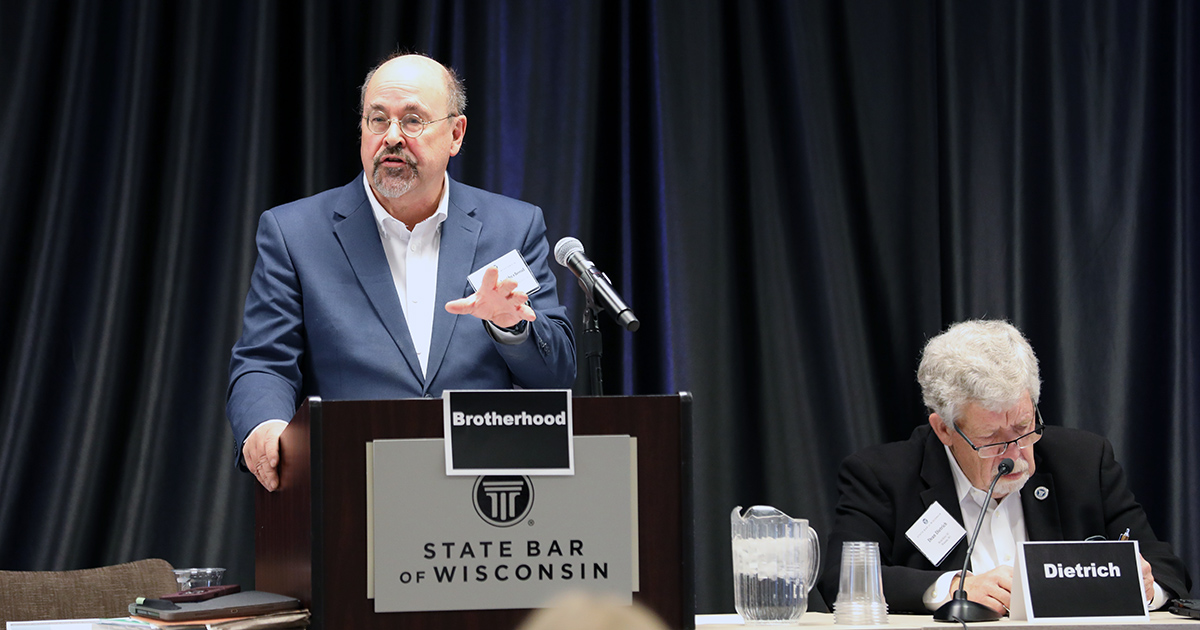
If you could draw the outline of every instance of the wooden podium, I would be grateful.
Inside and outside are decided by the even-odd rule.
[[[376,613],[367,593],[367,548],[366,443],[380,439],[442,438],[443,432],[443,403],[441,399],[354,401],[323,401],[314,397],[304,403],[281,436],[281,486],[271,494],[258,485],[256,500],[256,589],[297,597],[311,611],[314,630],[446,629],[512,629],[530,613],[525,609]],[[673,396],[573,397],[574,435],[628,435],[637,438],[638,547],[640,591],[633,593],[634,600],[652,609],[673,628],[694,628],[693,533],[691,495],[691,394],[683,393]]]

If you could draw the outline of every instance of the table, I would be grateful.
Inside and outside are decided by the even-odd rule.
[[[1135,630],[1155,630],[1159,628],[1177,630],[1176,626],[1189,625],[1200,630],[1200,621],[1162,611],[1151,612],[1149,622],[1093,622],[1081,623],[1012,621],[1006,618],[999,621],[968,624],[971,629],[1018,628],[1025,630],[1067,630],[1075,628],[1085,628],[1102,627],[1106,630],[1130,629]],[[952,630],[963,627],[959,624],[935,622],[930,615],[889,614],[887,626],[859,626],[835,625],[833,613],[806,612],[797,624],[785,626],[757,626],[761,628],[773,630],[783,628],[824,628],[830,630],[847,630],[853,628],[896,628],[930,630]],[[696,615],[697,630],[746,630],[738,614],[724,615]]]

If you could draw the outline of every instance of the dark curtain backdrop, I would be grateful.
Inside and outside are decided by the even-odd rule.
[[[839,460],[860,446],[904,438],[925,417],[914,375],[923,341],[952,322],[971,317],[1008,317],[1028,334],[1041,360],[1046,421],[1108,436],[1158,531],[1200,575],[1200,193],[1199,6],[1191,0],[1050,2],[595,0],[345,2],[246,0],[1,0],[0,10],[0,569],[71,569],[158,555],[178,566],[223,565],[240,584],[253,583],[253,479],[231,469],[232,440],[223,412],[227,365],[254,256],[253,229],[263,209],[350,181],[357,173],[357,88],[369,66],[396,47],[425,51],[457,68],[469,86],[468,134],[452,176],[542,206],[551,238],[578,236],[644,321],[636,335],[605,322],[605,384],[611,395],[693,391],[697,585],[700,612],[732,610],[728,517],[733,506],[770,503],[829,532]],[[559,268],[563,298],[578,321],[582,300],[571,276]]]

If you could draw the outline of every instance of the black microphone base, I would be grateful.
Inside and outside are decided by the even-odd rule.
[[[941,606],[933,615],[934,621],[957,623],[962,622],[971,623],[975,622],[994,621],[1001,619],[1003,615],[982,604],[965,599],[959,599],[957,596]]]

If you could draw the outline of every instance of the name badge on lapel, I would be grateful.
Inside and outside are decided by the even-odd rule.
[[[906,532],[906,536],[935,567],[940,565],[966,533],[964,529],[936,500],[914,523]]]

